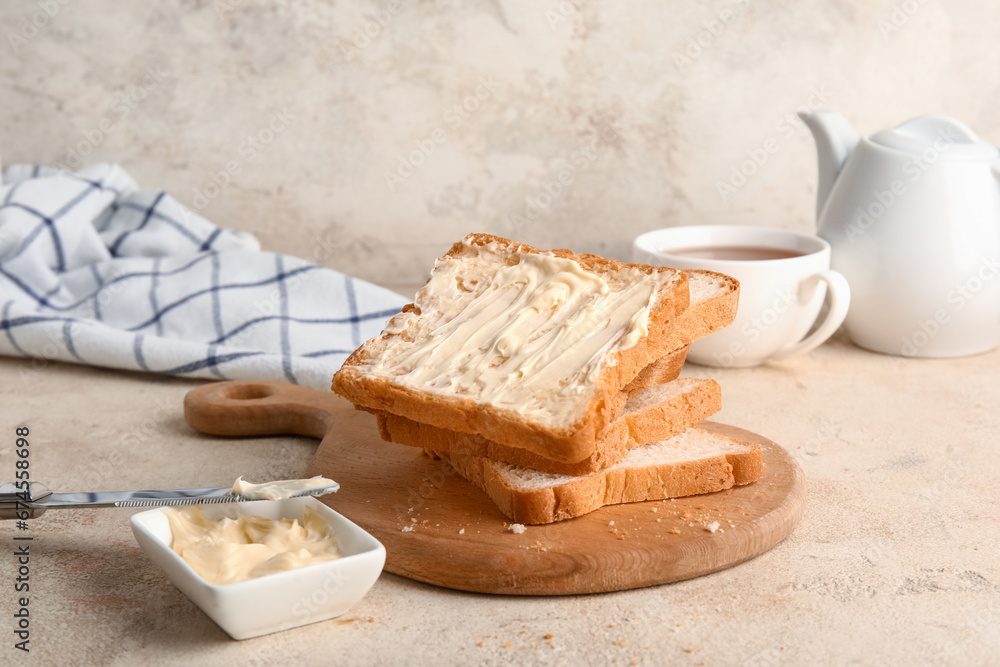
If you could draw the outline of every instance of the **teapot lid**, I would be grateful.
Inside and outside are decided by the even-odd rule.
[[[894,128],[874,133],[869,137],[872,142],[889,148],[909,153],[919,153],[929,148],[934,148],[941,154],[974,159],[996,159],[1000,153],[996,147],[982,140],[965,124],[949,116],[932,114],[916,117],[905,122]]]

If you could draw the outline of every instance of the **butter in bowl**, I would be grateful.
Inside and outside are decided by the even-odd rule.
[[[131,519],[133,534],[145,554],[163,570],[173,583],[233,639],[246,639],[337,617],[345,613],[371,589],[384,567],[385,549],[381,543],[360,527],[312,497],[195,506],[190,508],[162,507],[134,515]]]

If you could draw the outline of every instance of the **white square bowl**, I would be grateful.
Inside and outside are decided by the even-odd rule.
[[[308,497],[273,501],[260,501],[202,506],[206,516],[213,519],[238,513],[257,515],[272,519],[288,518],[302,521],[304,507],[311,507],[330,524],[342,557],[338,559],[227,585],[212,585],[200,577],[170,546],[172,535],[163,507],[132,515],[131,522],[134,536],[145,554],[162,569],[177,587],[235,640],[246,639],[333,618],[345,613],[368,592],[380,575],[385,561],[385,548],[380,542],[361,528],[314,498]]]

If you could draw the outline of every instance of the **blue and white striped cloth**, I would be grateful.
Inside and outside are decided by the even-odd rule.
[[[386,319],[407,301],[390,291],[294,257],[260,251],[256,239],[246,233],[223,230],[187,209],[163,191],[139,191],[134,181],[116,164],[94,164],[75,173],[27,165],[13,165],[6,170],[0,190],[0,354],[32,358],[34,368],[49,360],[191,377],[283,380],[327,390],[333,373],[357,346],[380,331]]]

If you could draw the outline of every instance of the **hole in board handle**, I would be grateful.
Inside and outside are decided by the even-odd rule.
[[[271,386],[256,384],[244,384],[232,386],[227,388],[225,393],[227,398],[235,400],[254,400],[269,397],[275,393],[275,389]]]

